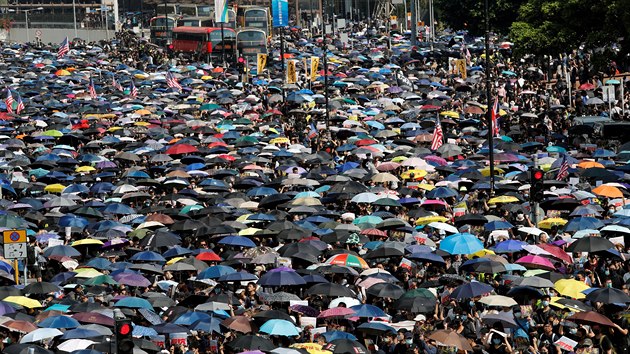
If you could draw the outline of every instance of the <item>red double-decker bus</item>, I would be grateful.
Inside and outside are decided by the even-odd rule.
[[[202,57],[220,57],[224,51],[227,57],[233,57],[236,49],[236,33],[233,29],[227,28],[223,28],[223,37],[221,33],[221,28],[213,27],[197,27],[181,26],[173,29],[173,38],[171,48],[175,53],[185,53]]]

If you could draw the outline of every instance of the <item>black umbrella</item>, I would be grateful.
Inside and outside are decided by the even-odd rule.
[[[367,349],[360,343],[358,341],[344,338],[339,338],[341,339],[336,339],[326,344],[322,349],[331,351],[334,354],[367,354]]]
[[[593,291],[587,294],[586,299],[592,302],[599,302],[607,304],[616,303],[630,303],[630,297],[621,290],[614,288],[602,288]]]
[[[592,311],[593,309],[592,307],[579,300],[562,298],[558,300],[557,299],[557,303],[565,306],[571,308],[577,309],[581,311]]]
[[[234,340],[228,343],[227,345],[236,350],[252,350],[271,351],[277,347],[269,340],[261,336],[253,335],[243,335],[238,337]]]
[[[34,351],[30,354],[53,354],[53,352],[42,347],[31,343],[24,343],[22,344],[13,344],[8,346],[4,348],[3,353],[12,354],[28,354],[30,349]]]
[[[255,319],[262,320],[262,322],[266,322],[267,320],[274,319],[279,319],[286,320],[290,322],[295,324],[295,322],[288,313],[282,311],[276,310],[269,310],[265,311],[262,311],[257,313],[252,317]]]
[[[567,247],[567,252],[593,252],[604,251],[614,247],[613,243],[607,239],[600,237],[587,236],[589,237],[583,237],[572,243]]]
[[[28,285],[24,287],[23,292],[25,294],[46,294],[58,292],[61,288],[55,284],[47,282],[36,282]]]
[[[467,225],[472,225],[481,226],[485,225],[488,221],[486,217],[482,215],[478,214],[465,214],[465,215],[455,218],[454,222],[456,226]]]
[[[342,285],[334,283],[321,283],[311,286],[306,292],[307,295],[321,295],[333,297],[344,297],[346,296],[355,298],[356,294],[352,290]]]
[[[396,248],[388,247],[380,247],[376,249],[367,253],[364,258],[365,259],[387,258],[392,257],[400,257],[404,255],[404,252]]]
[[[384,282],[382,283],[378,283],[371,286],[367,289],[366,293],[377,297],[397,299],[401,297],[405,292],[403,288],[395,284],[388,283]]]

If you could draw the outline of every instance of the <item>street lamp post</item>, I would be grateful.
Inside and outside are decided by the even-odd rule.
[[[29,27],[29,23],[28,16],[31,11],[38,11],[43,10],[43,7],[38,7],[38,8],[27,10],[22,10],[25,14],[25,21],[26,37],[27,41],[25,42],[29,43],[30,41]]]

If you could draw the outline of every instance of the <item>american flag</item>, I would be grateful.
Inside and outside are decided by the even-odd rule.
[[[562,163],[556,177],[556,180],[560,181],[567,177],[569,173],[568,174],[569,165],[566,156],[564,154]]]
[[[18,92],[17,94],[17,105],[16,112],[18,115],[22,112],[21,111],[25,109],[25,106]]]
[[[131,86],[130,93],[132,98],[136,98],[138,94],[138,90],[136,86],[135,85],[133,80],[131,80]]]
[[[437,120],[436,121],[436,125],[434,130],[432,142],[431,146],[431,150],[436,150],[443,145],[443,141],[444,137],[440,121],[438,116]]]
[[[13,107],[12,107],[14,100],[12,96],[11,90],[7,89],[7,96],[5,100],[6,107],[6,111],[9,113],[13,113]]]
[[[89,82],[88,89],[90,96],[92,99],[96,99],[97,98],[97,94],[95,86],[92,78],[90,78]]]
[[[173,88],[180,90],[182,89],[182,86],[178,83],[177,79],[173,76],[171,72],[167,72],[166,76],[166,80],[168,87]]]
[[[123,88],[121,84],[117,82],[117,81],[114,75],[112,78],[112,85],[116,90],[123,91]]]
[[[492,126],[493,132],[492,131],[493,136],[498,136],[499,134],[499,128],[498,121],[499,113],[498,102],[498,98],[495,98],[495,100],[492,108],[491,115]]]
[[[59,59],[63,58],[69,51],[70,49],[69,44],[68,37],[64,37],[66,38],[60,43],[59,49],[58,47],[57,58]]]

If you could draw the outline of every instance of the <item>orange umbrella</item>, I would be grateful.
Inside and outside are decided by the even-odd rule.
[[[623,195],[622,191],[618,188],[613,186],[605,185],[600,185],[600,186],[593,189],[592,192],[597,195],[606,197],[611,198],[623,198]]]
[[[583,161],[576,165],[580,168],[588,169],[589,168],[605,168],[602,164],[594,161]]]

